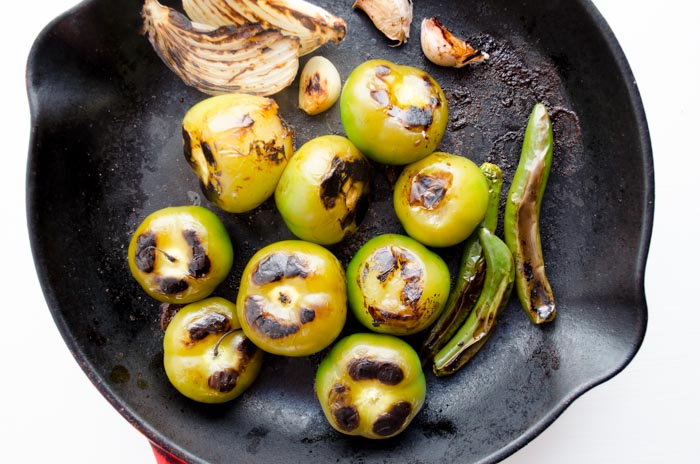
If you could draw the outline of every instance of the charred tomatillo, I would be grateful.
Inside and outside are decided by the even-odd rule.
[[[130,270],[135,279],[150,296],[162,302],[186,304],[205,298],[226,278],[232,266],[233,252],[231,241],[224,225],[214,213],[203,207],[197,206],[180,206],[165,208],[152,213],[138,226],[131,239],[128,251],[128,259]]]
[[[335,340],[343,328],[346,318],[346,289],[344,272],[340,263],[330,251],[314,243],[296,240],[289,240],[271,244],[258,251],[248,263],[242,275],[237,301],[238,317],[245,333],[257,346],[270,353],[288,356],[305,356],[322,350]]]
[[[206,403],[220,403],[232,400],[245,391],[257,377],[263,361],[263,353],[244,335],[237,318],[234,304],[222,298],[212,297],[186,306],[180,309],[170,322],[165,332],[163,344],[164,352],[164,367],[169,380],[179,392],[193,400]]]
[[[452,246],[465,240],[481,222],[485,216],[489,200],[489,187],[487,181],[479,167],[469,159],[459,156],[441,152],[436,152],[421,160],[406,166],[399,177],[394,187],[393,201],[396,214],[404,228],[409,235],[427,246],[442,247]]]
[[[378,162],[393,165],[408,164],[426,156],[435,150],[443,137],[448,119],[448,104],[442,89],[434,79],[424,71],[413,67],[399,65],[383,60],[370,60],[360,65],[351,72],[344,85],[340,99],[340,111],[342,123],[348,138],[368,157]]]
[[[203,192],[211,202],[226,211],[236,213],[252,210],[271,196],[288,161],[293,155],[292,132],[278,116],[278,106],[274,100],[265,97],[242,94],[228,94],[208,98],[195,105],[188,111],[183,120],[183,146],[186,159],[198,176]]]
[[[396,234],[384,234],[371,239],[360,248],[350,262],[346,273],[348,285],[349,306],[359,322],[372,331],[402,336],[416,333],[426,328],[434,322],[445,305],[450,289],[450,274],[447,266],[441,257],[410,237]]]
[[[325,245],[337,243],[356,230],[367,208],[367,196],[369,192],[370,172],[370,164],[354,145],[346,138],[334,135],[327,135],[312,139],[298,149],[286,168],[276,188],[275,197],[277,207],[289,229],[301,239]]]
[[[395,436],[404,430],[423,406],[426,393],[426,382],[418,356],[409,344],[394,336],[379,334],[357,333],[339,340],[319,365],[315,381],[315,391],[324,413],[331,426],[344,434],[361,436],[374,439],[380,439]]]

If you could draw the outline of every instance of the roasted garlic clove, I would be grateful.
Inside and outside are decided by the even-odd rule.
[[[466,65],[481,62],[488,59],[488,54],[474,48],[463,40],[455,36],[444,26],[440,22],[436,17],[422,19],[421,28],[421,45],[424,55],[433,63],[440,66],[460,68]]]
[[[327,110],[336,102],[339,97],[341,89],[341,78],[336,68],[331,61],[324,57],[320,56],[313,56],[306,64],[302,70],[300,78],[299,88],[298,105],[300,109],[311,115],[315,115]]]
[[[299,38],[284,35],[277,29],[266,29],[258,24],[250,24],[238,27],[226,26],[217,28],[191,21],[182,14],[153,0],[145,0],[142,12],[144,31],[156,52],[166,65],[187,84],[209,95],[239,92],[265,96],[274,94],[291,84],[298,72]]]
[[[301,45],[300,55],[305,55],[329,41],[338,44],[345,36],[347,27],[345,21],[322,8],[303,0],[183,0],[183,7],[188,16],[194,21],[214,26],[235,25],[242,25],[247,23],[256,22],[266,27],[278,28],[283,34],[299,37]]]
[[[355,0],[352,8],[358,8],[364,11],[369,17],[377,28],[390,39],[396,42],[393,46],[399,46],[408,41],[413,16],[411,0]]]

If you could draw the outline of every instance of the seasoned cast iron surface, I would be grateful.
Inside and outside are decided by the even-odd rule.
[[[106,397],[132,422],[168,451],[194,462],[386,462],[407,463],[496,461],[515,451],[543,429],[578,395],[621,370],[639,348],[646,325],[643,274],[650,232],[653,195],[651,156],[643,112],[624,58],[598,12],[587,1],[415,1],[412,34],[407,45],[393,49],[361,11],[351,11],[351,1],[317,1],[348,22],[348,37],[339,46],[327,45],[317,51],[335,63],[344,81],[353,67],[367,59],[382,58],[427,69],[443,87],[450,104],[450,122],[440,150],[499,164],[505,173],[504,198],[517,162],[524,127],[531,107],[540,100],[551,109],[556,140],[553,169],[543,203],[541,228],[548,273],[558,301],[559,314],[553,325],[532,326],[513,297],[486,347],[458,374],[438,381],[429,371],[427,404],[406,432],[394,439],[372,442],[336,434],[327,423],[314,397],[312,378],[322,354],[298,359],[269,356],[257,383],[239,399],[225,406],[204,406],[185,399],[172,388],[164,375],[157,303],[149,299],[129,274],[126,255],[129,237],[146,214],[166,206],[199,203],[214,210],[225,222],[235,247],[235,268],[216,294],[235,301],[238,280],[248,258],[260,247],[278,240],[291,238],[271,200],[249,214],[229,215],[207,203],[182,153],[180,123],[187,109],[206,96],[184,85],[163,65],[140,30],[140,0],[87,1],[50,25],[37,41],[29,59],[28,82],[33,121],[28,174],[28,219],[37,268],[53,315],[76,359]],[[431,15],[492,57],[487,63],[460,70],[438,68],[422,57],[419,38],[420,19]],[[333,250],[345,265],[364,240],[384,232],[403,232],[393,212],[389,194],[399,169],[376,166],[370,209],[357,234]],[[309,117],[296,108],[297,84],[275,96],[284,119],[295,129],[295,147],[320,134],[343,134],[337,105],[321,116]],[[454,271],[461,250],[456,247],[440,251]],[[359,330],[351,315],[345,332]]]

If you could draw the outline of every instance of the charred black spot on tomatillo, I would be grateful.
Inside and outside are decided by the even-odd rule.
[[[284,146],[277,145],[274,140],[256,140],[250,143],[250,153],[254,153],[257,156],[276,164],[280,164],[286,160],[286,156]]]
[[[224,393],[232,391],[236,387],[238,378],[240,374],[236,369],[231,368],[227,368],[216,372],[209,377],[207,381],[207,385],[214,390]]]
[[[300,320],[302,324],[305,324],[311,322],[315,319],[316,315],[316,311],[310,308],[302,308],[300,312]]]
[[[168,295],[173,295],[185,291],[189,286],[185,280],[172,277],[165,277],[156,279],[159,288],[161,292]]]
[[[192,341],[199,341],[211,334],[216,334],[228,332],[231,326],[229,318],[225,315],[215,312],[209,312],[205,316],[195,320],[187,326],[187,330]]]
[[[138,236],[135,257],[136,267],[141,271],[147,273],[153,272],[155,263],[155,256],[157,243],[156,240],[156,234],[152,231],[148,231]]]
[[[245,315],[248,323],[259,332],[263,334],[268,338],[277,339],[283,338],[293,334],[299,331],[299,326],[295,324],[285,324],[280,322],[272,315],[265,311],[264,300],[258,296],[250,296],[245,301]]]
[[[350,376],[354,381],[367,380],[377,380],[383,384],[388,385],[397,385],[404,379],[404,373],[402,369],[398,364],[388,361],[384,361],[365,358],[359,359],[354,359],[348,363],[347,369]]]
[[[184,305],[179,304],[167,303],[161,303],[159,306],[159,324],[162,330],[165,331],[170,323],[172,319],[183,306]]]
[[[433,120],[432,109],[428,107],[419,108],[419,107],[412,105],[405,109],[397,106],[393,106],[388,110],[388,114],[400,121],[405,128],[409,130],[426,130],[431,125]]]
[[[427,175],[420,174],[414,177],[411,183],[409,202],[410,206],[418,206],[428,210],[432,210],[439,206],[452,184],[453,177],[451,173],[445,171]]]
[[[201,149],[207,163],[210,167],[212,171],[217,171],[217,162],[213,150],[211,146],[208,142],[202,141],[201,144]]]
[[[210,260],[201,242],[199,235],[196,230],[187,229],[182,232],[183,236],[190,247],[192,252],[192,259],[188,267],[188,272],[196,278],[200,278],[204,276],[209,272],[211,265]]]
[[[395,433],[401,429],[404,423],[411,413],[412,407],[410,403],[405,401],[401,401],[392,406],[392,407],[388,412],[379,416],[373,425],[373,432],[380,436],[389,436]]]
[[[192,142],[191,137],[188,131],[184,127],[182,128],[183,146],[183,150],[185,158],[190,166],[196,169],[197,166],[193,156],[191,144]]]
[[[385,282],[398,267],[398,263],[394,251],[389,247],[382,247],[375,252],[368,267],[369,270],[374,270],[378,271],[377,278],[380,282]]]
[[[252,281],[257,285],[263,285],[268,283],[277,282],[285,278],[290,278],[297,277],[306,278],[309,272],[307,264],[302,261],[298,256],[281,252],[270,254],[270,255],[262,259],[252,274]]]
[[[251,359],[256,353],[258,349],[257,346],[252,343],[248,338],[244,338],[237,346],[237,350],[243,355],[244,359]]]
[[[346,189],[353,183],[358,182],[367,182],[369,179],[369,165],[364,159],[360,159],[348,162],[336,156],[332,159],[330,168],[325,174],[320,185],[320,196],[325,208],[330,209],[334,207],[338,199],[347,195]],[[353,211],[355,205],[348,205]]]

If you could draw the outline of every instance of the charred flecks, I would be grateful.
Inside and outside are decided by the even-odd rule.
[[[191,144],[191,137],[188,131],[184,127],[182,128],[183,146],[183,152],[186,160],[190,166],[196,169],[197,168],[195,160],[193,156]]]
[[[404,373],[402,367],[393,362],[363,358],[351,360],[347,366],[348,373],[352,379],[356,381],[365,380],[377,380],[381,383],[387,385],[398,385],[404,378]]]
[[[453,177],[451,173],[447,172],[440,172],[432,175],[424,175],[420,174],[414,177],[411,183],[411,188],[409,196],[409,204],[412,206],[418,206],[428,210],[432,210],[439,206],[452,184]]]
[[[303,325],[304,324],[311,322],[315,319],[316,315],[316,311],[310,308],[302,308],[300,311],[300,321]]]
[[[213,150],[211,146],[208,142],[202,141],[201,146],[202,152],[205,159],[210,168],[210,171],[214,172],[218,170],[217,167],[217,163],[215,155]]]
[[[236,348],[242,355],[244,360],[252,359],[255,354],[256,354],[258,349],[256,345],[251,342],[248,338],[243,338]]]
[[[380,415],[374,423],[372,429],[374,433],[380,436],[389,436],[399,431],[402,427],[406,420],[410,415],[412,411],[412,405],[408,402],[402,401],[393,405],[391,409],[386,413]]]
[[[388,111],[388,115],[398,120],[406,129],[416,131],[424,131],[429,128],[433,121],[432,107],[423,107],[421,108],[411,104],[408,108],[403,108],[396,106],[391,106]]]
[[[220,334],[228,332],[230,329],[230,319],[225,315],[215,312],[210,312],[204,316],[195,320],[186,327],[189,334],[190,340],[194,342],[202,340],[211,334]]]
[[[306,263],[301,260],[297,255],[291,255],[282,252],[278,252],[269,255],[260,261],[252,275],[252,281],[257,285],[263,285],[269,283],[280,281],[284,278],[289,278],[298,277],[305,278],[309,275],[309,270]]]
[[[370,166],[364,159],[360,159],[351,161],[345,161],[336,155],[331,162],[331,166],[322,179],[320,186],[320,197],[326,209],[331,209],[335,206],[337,199],[346,198],[345,203],[349,210],[353,211],[356,205],[349,205],[346,197],[349,189],[356,183],[368,183],[370,175]]]
[[[384,283],[393,273],[398,268],[398,264],[394,250],[389,247],[382,247],[375,252],[372,258],[373,263],[369,269],[377,271],[377,278],[380,282]]]
[[[172,277],[166,277],[164,278],[157,278],[156,283],[162,293],[169,295],[173,295],[187,290],[189,286],[187,282],[183,279]]]
[[[231,392],[236,386],[239,375],[239,373],[236,369],[230,368],[224,369],[214,373],[207,379],[207,384],[210,388],[223,393]]]
[[[156,246],[157,246],[156,235],[153,231],[146,231],[137,237],[137,243],[135,253],[135,263],[137,268],[141,271],[147,273],[153,272],[155,264]]]
[[[321,77],[319,72],[315,72],[311,77],[308,82],[304,90],[307,95],[325,95],[326,93],[325,89],[321,84]]]
[[[282,162],[286,159],[285,151],[283,146],[277,146],[274,140],[254,140],[250,145],[249,152],[256,155],[257,157],[265,159],[275,164],[278,164]]]
[[[346,385],[337,382],[329,391],[328,396],[330,408],[336,423],[340,429],[349,432],[356,429],[359,425],[360,420],[359,413],[355,407],[351,402],[350,388]]]
[[[159,321],[161,329],[165,331],[172,320],[172,319],[183,306],[184,305],[179,304],[169,303],[161,303],[159,306],[159,315],[160,313]]]
[[[196,278],[200,278],[204,276],[209,272],[211,265],[210,260],[201,242],[199,235],[195,230],[188,229],[181,232],[191,250],[192,254],[192,259],[188,267],[189,273]]]
[[[272,315],[265,311],[265,302],[263,298],[258,296],[249,296],[245,301],[245,315],[248,323],[259,332],[272,339],[278,339],[287,337],[299,331],[299,325],[290,323],[285,324],[280,322]]]

